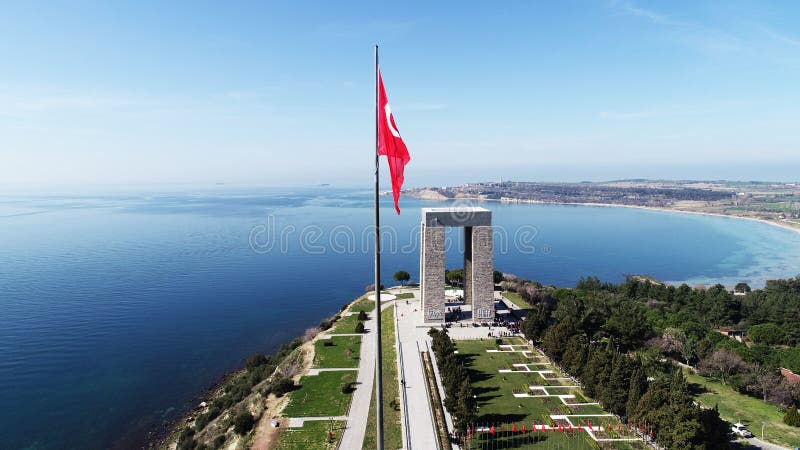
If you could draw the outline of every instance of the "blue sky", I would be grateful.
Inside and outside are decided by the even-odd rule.
[[[370,184],[373,137],[372,44],[381,44],[381,65],[395,119],[413,157],[406,176],[408,185],[449,184],[502,178],[521,180],[595,180],[642,177],[800,180],[800,2],[644,2],[600,0],[573,2],[226,2],[6,2],[0,10],[0,185],[216,182],[281,185],[327,182],[348,185]]]

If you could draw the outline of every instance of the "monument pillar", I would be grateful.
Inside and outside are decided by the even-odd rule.
[[[445,322],[445,280],[444,251],[445,227],[428,226],[423,222],[422,227],[422,246],[421,287],[420,285],[424,322]]]
[[[424,208],[422,212],[420,270],[420,287],[424,323],[440,323],[445,321],[445,269],[444,252],[446,227],[464,227],[464,295],[465,303],[471,306],[473,322],[490,322],[494,320],[493,246],[492,237],[491,211],[483,208]]]

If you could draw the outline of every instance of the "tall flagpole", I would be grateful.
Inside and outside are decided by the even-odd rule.
[[[376,366],[375,395],[376,402],[377,450],[383,450],[383,421],[382,398],[382,362],[381,329],[381,308],[380,293],[381,289],[380,278],[380,236],[379,205],[379,166],[378,143],[379,96],[378,63],[378,46],[375,45],[374,54],[375,66],[374,70],[375,82],[375,171],[374,175],[375,187],[374,207],[375,213],[375,262],[374,266],[375,274],[375,310],[376,324],[375,328],[377,345],[375,362]]]

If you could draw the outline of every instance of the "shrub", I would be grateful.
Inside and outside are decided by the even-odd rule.
[[[288,378],[280,378],[274,382],[271,387],[271,392],[280,397],[293,390],[294,390],[295,386],[294,382]]]
[[[360,321],[364,321],[368,319],[368,316],[365,311],[361,310],[358,315],[358,320]]]
[[[323,342],[323,346],[327,347],[331,347],[335,345],[334,344],[331,340],[327,340]]]
[[[176,450],[189,450],[193,449],[195,445],[194,438],[194,430],[189,428],[185,428],[178,434]]]
[[[218,449],[223,447],[226,440],[226,436],[224,435],[220,435],[215,438],[212,444],[212,448]]]
[[[252,369],[258,367],[267,363],[268,361],[265,355],[257,353],[250,356],[246,361],[246,369]]]
[[[195,419],[195,423],[194,427],[196,431],[200,431],[204,429],[210,422],[219,412],[215,409],[216,413],[213,417],[211,414],[211,410],[208,412],[200,415]]]
[[[783,419],[783,422],[791,426],[800,427],[800,413],[798,413],[797,405],[792,405],[787,411]]]
[[[319,329],[324,331],[330,329],[333,325],[340,317],[338,314],[334,316],[326,319],[320,322],[318,326]]]
[[[355,328],[355,333],[364,333],[365,331],[365,327],[363,322],[359,321]]]
[[[253,427],[255,423],[254,417],[248,412],[244,412],[237,415],[233,420],[234,432],[240,435],[244,435],[248,433]]]

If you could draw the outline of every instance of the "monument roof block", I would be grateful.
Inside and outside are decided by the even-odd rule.
[[[446,207],[444,208],[422,208],[422,223],[430,227],[461,227],[484,226],[491,226],[491,211],[481,207]]]

